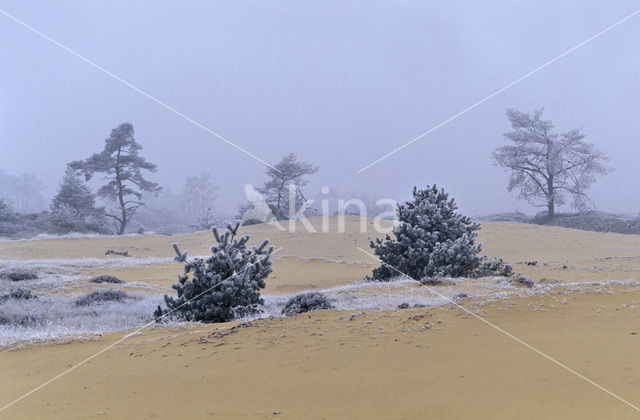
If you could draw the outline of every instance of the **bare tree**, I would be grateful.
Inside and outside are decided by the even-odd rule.
[[[567,194],[573,198],[572,207],[581,211],[591,208],[591,202],[585,191],[596,181],[596,175],[608,174],[609,168],[604,164],[609,159],[591,144],[584,142],[585,135],[578,129],[559,134],[552,131],[554,127],[551,121],[542,120],[542,107],[531,114],[508,108],[506,114],[514,130],[503,135],[513,144],[497,148],[492,155],[496,164],[505,168],[510,172],[508,191],[519,190],[519,198],[526,199],[532,206],[547,207],[548,216],[553,217],[557,206],[564,204]]]
[[[302,191],[302,187],[308,183],[304,176],[315,174],[319,168],[309,163],[299,162],[297,157],[293,152],[283,157],[283,159],[273,167],[268,167],[266,173],[269,178],[264,187],[258,190],[265,196],[265,200],[271,209],[276,218],[280,220],[290,218],[290,213],[294,213],[307,201]],[[295,209],[290,209],[289,201],[290,195],[290,189],[295,195]]]
[[[97,173],[103,173],[109,182],[98,189],[97,195],[101,197],[115,202],[118,209],[118,214],[106,213],[107,216],[113,219],[116,226],[116,234],[122,235],[131,217],[140,206],[144,205],[143,192],[158,192],[161,188],[158,184],[144,179],[141,170],[147,170],[155,173],[156,165],[148,162],[138,154],[143,147],[135,141],[134,134],[134,127],[129,123],[123,123],[111,131],[110,135],[105,141],[105,147],[103,151],[95,154],[85,160],[69,162],[69,167],[85,176],[85,180],[89,180]]]

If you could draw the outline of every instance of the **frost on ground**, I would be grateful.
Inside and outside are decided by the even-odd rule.
[[[94,258],[60,259],[8,260],[0,260],[0,271],[27,270],[74,270],[78,271],[82,268],[126,268],[158,264],[165,264],[174,262],[174,258],[166,258],[148,257],[142,258],[121,257],[117,258]]]
[[[0,348],[43,342],[58,342],[72,340],[103,333],[135,329],[152,322],[154,309],[163,301],[163,295],[171,291],[167,288],[143,282],[128,282],[122,285],[114,284],[93,284],[89,282],[90,277],[79,274],[85,267],[126,267],[172,262],[170,258],[117,258],[103,259],[0,261],[0,271],[20,269],[38,272],[38,279],[16,282],[0,280],[0,295],[7,295],[14,289],[21,288],[26,289],[37,295],[38,299],[23,299],[9,298],[0,300]],[[410,279],[400,279],[386,283],[361,282],[313,291],[324,293],[333,309],[354,311],[367,310],[395,310],[400,306],[424,306],[431,307],[460,302],[466,307],[473,308],[466,303],[457,298],[465,296],[473,299],[473,307],[501,300],[554,293],[606,293],[614,287],[632,290],[640,286],[640,281],[615,281],[568,283],[537,282],[531,287],[524,287],[497,276],[477,279],[458,279],[438,285],[424,286]],[[284,306],[295,294],[268,294],[262,296],[264,304],[260,313],[244,320],[268,317],[281,317]],[[97,301],[84,305],[78,305],[76,301],[92,291],[125,290],[127,297],[113,301]],[[90,285],[90,289],[80,292],[79,283]]]
[[[497,299],[511,296],[532,293],[530,292],[503,282],[499,282],[494,278],[486,278],[484,279],[464,279],[446,286],[424,287],[410,279],[400,279],[396,281],[382,283],[362,282],[319,290],[322,294],[326,295],[333,308],[339,310],[394,310],[404,303],[410,306],[438,306],[448,304],[455,300],[457,295],[464,290],[471,297],[488,299],[492,298]],[[280,294],[278,295],[262,295],[265,305],[260,317],[281,316],[283,307],[296,294]]]
[[[139,327],[153,320],[152,314],[155,307],[161,300],[161,296],[134,296],[122,301],[107,301],[84,305],[76,305],[76,299],[50,297],[31,299],[7,299],[0,304],[0,349],[18,343],[32,343],[54,341],[76,337],[83,334],[100,334],[106,332],[120,331]]]
[[[159,294],[170,293],[171,289],[163,286],[147,282],[135,281],[120,285],[108,283],[96,284],[92,284],[90,281],[92,277],[85,275],[68,274],[63,272],[58,272],[51,270],[42,270],[39,274],[37,279],[18,282],[4,281],[0,281],[0,295],[9,293],[13,289],[18,287],[29,290],[38,295],[45,295],[70,296],[78,294],[80,288],[84,285],[94,288],[110,289],[116,287],[123,288],[128,291],[138,291]]]

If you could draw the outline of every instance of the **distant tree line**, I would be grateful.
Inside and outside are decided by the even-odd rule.
[[[218,187],[213,183],[211,174],[204,172],[195,176],[187,176],[183,193],[173,194],[169,189],[165,192],[158,184],[147,179],[145,173],[156,172],[156,165],[147,161],[141,154],[142,146],[135,140],[133,124],[124,123],[113,129],[105,141],[103,150],[83,160],[77,160],[69,163],[55,195],[49,204],[48,211],[42,211],[45,201],[43,197],[44,185],[35,175],[27,174],[18,177],[7,175],[0,170],[0,236],[27,237],[42,233],[59,234],[73,232],[122,234],[129,230],[143,230],[143,221],[150,221],[158,226],[172,224],[199,229],[209,228],[214,222],[213,209]],[[99,180],[95,194],[89,183],[94,178]],[[135,216],[144,208],[139,218]]]
[[[81,160],[74,160],[68,164],[57,191],[45,212],[44,185],[35,175],[27,174],[17,177],[7,175],[0,171],[0,237],[30,237],[42,233],[63,234],[72,232],[110,234],[120,235],[127,232],[142,232],[148,227],[160,229],[167,233],[209,229],[222,222],[215,216],[215,201],[220,187],[214,183],[214,177],[208,172],[186,177],[182,192],[176,193],[148,179],[148,174],[156,172],[157,166],[142,157],[143,147],[136,141],[133,124],[123,123],[112,130],[101,151]],[[257,190],[272,216],[278,219],[286,219],[302,210],[307,215],[313,210],[305,208],[309,202],[302,189],[308,182],[307,177],[317,172],[318,168],[312,164],[299,161],[295,154],[290,153],[274,166],[267,168],[265,184]],[[241,213],[250,208],[251,204],[241,205]]]
[[[0,169],[0,201],[15,211],[22,213],[31,213],[41,211],[45,206],[46,201],[43,196],[45,188],[44,183],[33,174],[29,173],[25,173],[19,176],[14,176],[7,174]]]

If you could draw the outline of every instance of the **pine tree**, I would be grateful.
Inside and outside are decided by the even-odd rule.
[[[497,148],[493,154],[494,162],[511,173],[507,191],[519,190],[518,197],[526,200],[533,206],[547,208],[547,217],[552,218],[555,214],[556,207],[564,204],[567,195],[573,198],[572,207],[580,211],[587,211],[594,206],[586,192],[596,180],[596,175],[606,175],[611,169],[606,164],[608,157],[593,145],[584,141],[585,135],[578,128],[561,134],[554,132],[553,122],[542,119],[543,108],[530,113],[524,113],[514,109],[507,109],[507,116],[514,130],[503,135],[511,144]]]
[[[7,221],[11,219],[12,213],[11,209],[7,203],[2,199],[0,199],[0,221]]]
[[[196,258],[187,262],[187,252],[181,252],[177,244],[173,245],[177,255],[176,260],[185,263],[185,274],[179,277],[179,282],[171,287],[177,292],[177,298],[165,296],[166,310],[158,306],[153,315],[157,318],[167,315],[172,319],[205,322],[226,322],[233,319],[258,312],[259,306],[263,304],[259,290],[265,287],[265,280],[272,271],[272,262],[270,256],[274,247],[268,246],[269,240],[265,239],[260,246],[248,248],[249,234],[236,239],[236,235],[240,224],[233,226],[228,225],[224,234],[220,235],[216,228],[211,229],[218,244],[212,247],[212,256],[206,259]],[[191,272],[192,278],[188,279]]]
[[[439,190],[435,185],[422,190],[413,188],[413,200],[398,206],[397,211],[398,222],[393,230],[396,240],[387,235],[384,241],[378,238],[369,244],[375,253],[385,264],[373,270],[370,280],[387,281],[403,273],[416,280],[428,277],[459,277],[485,275],[493,273],[508,274],[510,267],[502,264],[501,260],[485,261],[486,257],[477,257],[482,245],[475,243],[480,225],[472,222],[469,218],[456,212],[457,206],[444,190]]]
[[[104,220],[104,209],[95,206],[96,198],[89,186],[76,174],[74,170],[68,167],[66,171],[57,193],[52,200],[50,207],[53,217],[54,224],[60,229],[68,231],[85,231],[89,230],[94,231],[99,231],[103,230]]]
[[[72,162],[68,165],[74,170],[84,175],[86,180],[91,179],[96,173],[103,173],[109,182],[98,190],[98,196],[115,202],[118,209],[117,214],[106,213],[107,216],[113,219],[116,225],[116,233],[119,235],[123,234],[129,221],[137,209],[144,205],[143,192],[158,192],[161,188],[158,184],[145,179],[142,173],[142,169],[155,172],[156,165],[146,161],[138,152],[143,148],[134,138],[134,127],[129,123],[124,123],[111,131],[110,137],[105,140],[105,146],[103,151],[95,154],[85,160]]]
[[[269,206],[274,216],[279,220],[291,218],[296,212],[302,208],[307,201],[302,191],[302,187],[308,183],[305,176],[314,174],[318,171],[318,167],[309,163],[299,162],[296,154],[290,153],[282,158],[280,162],[273,167],[268,167],[266,173],[269,179],[259,191],[263,195],[266,202]],[[292,203],[296,208],[290,208]]]

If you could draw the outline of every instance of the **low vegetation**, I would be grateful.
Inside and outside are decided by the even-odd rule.
[[[30,290],[20,288],[16,289],[12,289],[9,293],[4,295],[0,295],[0,303],[1,303],[9,299],[21,299],[28,300],[37,298],[37,296],[30,291]]]
[[[34,280],[38,278],[38,277],[35,273],[26,271],[9,271],[0,273],[0,279],[14,281]]]
[[[118,278],[118,277],[111,275],[100,275],[91,279],[90,282],[99,284],[101,283],[105,283],[120,284],[125,283],[125,281]]]
[[[77,299],[76,298],[75,305],[78,306],[87,306],[96,304],[104,302],[123,302],[129,297],[124,291],[118,290],[106,290],[104,291],[95,291]]]
[[[282,313],[287,316],[293,316],[298,314],[316,310],[331,309],[332,307],[326,295],[318,292],[305,292],[292,297],[284,306]]]
[[[534,280],[527,277],[521,274],[514,274],[507,279],[511,284],[524,286],[530,288],[534,287]]]

